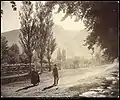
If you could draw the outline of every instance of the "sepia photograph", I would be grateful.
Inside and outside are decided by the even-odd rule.
[[[84,98],[88,97],[101,98],[119,98],[119,1],[28,1],[1,1],[1,98],[8,97],[38,97],[73,97]]]

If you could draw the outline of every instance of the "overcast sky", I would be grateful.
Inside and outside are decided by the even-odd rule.
[[[11,7],[11,4],[7,2],[9,1],[3,1],[5,2],[1,4],[3,5],[1,5],[4,12],[3,17],[2,15],[2,20],[0,21],[2,21],[1,25],[2,23],[1,27],[1,31],[4,32],[16,29],[19,29],[20,28],[19,17],[19,11],[18,13],[21,3],[21,1],[18,1],[16,2],[17,6],[17,11],[13,11]],[[80,22],[74,22],[74,18],[72,19],[69,17],[64,21],[61,22],[61,19],[64,15],[62,12],[58,14],[54,14],[53,17],[54,23],[60,25],[65,29],[70,30],[83,30],[85,28],[83,22],[79,21]]]

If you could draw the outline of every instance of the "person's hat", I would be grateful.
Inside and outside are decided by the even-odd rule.
[[[55,63],[54,66],[57,66]]]

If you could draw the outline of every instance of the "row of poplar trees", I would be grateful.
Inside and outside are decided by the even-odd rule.
[[[34,49],[36,51],[39,59],[42,70],[41,70],[43,73],[43,67],[42,69],[44,59],[47,59],[49,64],[50,72],[51,70],[51,57],[56,47],[56,42],[54,36],[53,38],[52,26],[54,25],[52,17],[52,13],[51,9],[50,9],[44,5],[40,2],[36,2],[34,6],[33,3],[29,1],[23,1],[22,4],[20,12],[19,11],[20,19],[21,29],[21,33],[19,37],[20,39],[20,43],[24,50],[24,51],[27,55],[29,59],[30,69],[30,73],[31,71],[31,65],[33,53]]]

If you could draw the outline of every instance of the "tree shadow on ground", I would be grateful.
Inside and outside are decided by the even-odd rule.
[[[26,86],[26,87],[16,90],[16,92],[23,90],[34,87],[37,85],[33,86],[35,85],[29,85],[31,86]]]

